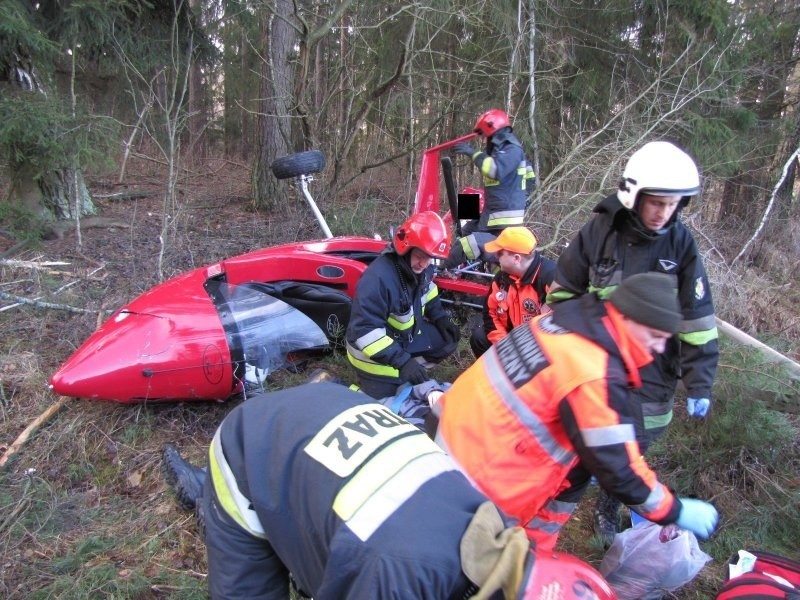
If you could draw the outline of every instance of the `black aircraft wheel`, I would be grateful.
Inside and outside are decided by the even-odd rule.
[[[289,155],[276,159],[271,165],[271,170],[277,179],[283,179],[296,177],[303,175],[320,172],[325,168],[325,158],[322,152],[318,150],[310,150]]]

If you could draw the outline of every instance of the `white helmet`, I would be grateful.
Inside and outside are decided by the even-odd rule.
[[[669,196],[678,195],[682,196],[681,207],[687,203],[690,197],[700,193],[700,181],[698,169],[693,159],[681,149],[667,141],[654,141],[646,144],[632,155],[626,164],[617,194],[618,199],[624,207],[633,210],[641,192],[657,196]]]

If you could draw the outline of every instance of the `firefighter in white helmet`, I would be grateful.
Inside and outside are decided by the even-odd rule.
[[[692,234],[680,219],[681,211],[701,189],[699,172],[694,160],[683,150],[668,141],[654,141],[646,144],[632,154],[626,165],[617,191],[604,199],[594,209],[595,215],[560,254],[555,278],[547,298],[548,305],[595,290],[605,298],[625,279],[637,273],[660,272],[674,276],[679,295],[682,318],[679,332],[650,366],[641,371],[642,387],[636,391],[641,403],[642,419],[638,441],[643,452],[671,421],[677,380],[681,378],[687,392],[687,408],[690,416],[699,419],[707,418],[718,359],[718,339],[713,302],[707,274]],[[596,531],[609,546],[619,526],[619,501],[601,492],[595,517]]]

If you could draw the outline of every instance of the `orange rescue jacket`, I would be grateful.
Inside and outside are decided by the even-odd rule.
[[[524,527],[547,502],[569,486],[566,476],[578,460],[608,491],[652,521],[670,523],[676,520],[681,506],[646,463],[636,442],[635,425],[638,407],[628,391],[639,386],[638,369],[653,360],[649,353],[628,334],[620,313],[591,294],[557,305],[554,312],[532,319],[527,326],[518,327],[488,351],[455,381],[443,397],[438,438],[476,486]]]
[[[515,327],[530,320],[541,313],[548,289],[555,273],[555,263],[537,254],[536,258],[531,264],[521,278],[501,271],[494,278],[484,304],[483,322],[487,338],[491,344],[496,343]]]

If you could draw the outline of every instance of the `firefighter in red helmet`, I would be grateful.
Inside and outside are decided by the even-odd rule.
[[[426,368],[444,359],[454,351],[460,338],[460,331],[439,299],[437,285],[432,281],[434,269],[431,259],[447,257],[450,249],[450,234],[441,217],[434,212],[424,211],[413,215],[396,230],[392,243],[368,267],[357,284],[346,335],[347,356],[357,375],[360,389],[374,398],[393,396],[399,385],[407,382],[417,384],[428,380]]]
[[[523,225],[527,200],[535,185],[535,175],[518,138],[514,135],[509,117],[503,110],[492,109],[479,116],[473,131],[483,137],[486,143],[484,150],[476,150],[470,143],[460,142],[453,147],[455,153],[469,156],[482,175],[483,181],[484,205],[479,218],[471,221],[462,227],[463,237],[454,244],[449,256],[442,266],[452,268],[464,262],[487,257],[483,249],[485,243],[492,240],[506,227]]]

